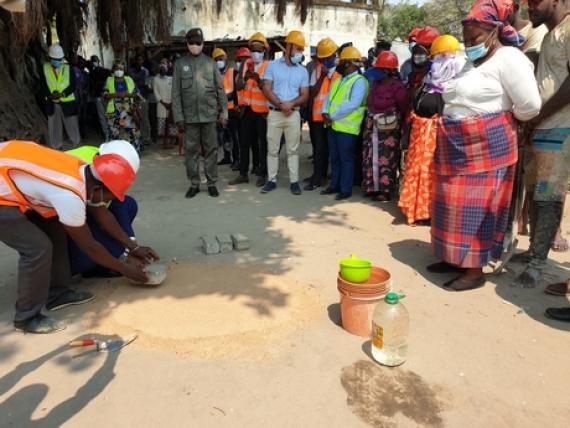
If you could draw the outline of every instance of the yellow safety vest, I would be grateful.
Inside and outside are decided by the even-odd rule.
[[[328,108],[329,114],[333,114],[342,104],[349,102],[352,91],[352,87],[357,80],[362,79],[365,81],[368,91],[368,82],[366,78],[359,74],[357,74],[345,81],[338,79],[332,83]],[[366,109],[367,97],[365,96],[360,107],[346,116],[332,122],[332,129],[336,131],[353,135],[359,135],[362,122],[364,118]]]
[[[110,94],[116,94],[115,82],[115,78],[112,76],[107,78],[106,85],[106,91]],[[133,93],[135,86],[133,79],[128,76],[124,76],[125,81],[127,85],[127,89],[128,93]],[[115,112],[115,99],[110,99],[107,105],[107,114],[111,114]]]
[[[43,70],[47,85],[51,93],[56,92],[62,93],[69,87],[70,83],[70,66],[67,64],[63,64],[59,73],[56,75],[50,63],[44,63]],[[58,102],[62,103],[75,101],[75,94],[71,93],[70,95],[60,98]]]

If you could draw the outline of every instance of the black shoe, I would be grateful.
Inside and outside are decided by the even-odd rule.
[[[231,166],[231,170],[234,171],[239,171],[240,167],[239,169],[239,164],[237,163],[233,163]]]
[[[310,183],[305,186],[304,186],[303,190],[308,191],[313,191],[321,187],[320,186],[318,183],[308,182]]]
[[[339,191],[340,190],[329,187],[328,188],[320,192],[321,195],[330,195],[339,193]]]
[[[24,333],[43,334],[47,334],[52,333],[66,329],[65,325],[60,322],[39,313],[32,318],[22,321],[14,321],[14,326],[16,330],[26,332]]]
[[[221,160],[216,164],[220,166],[223,165],[227,165],[231,164],[231,160],[229,159],[224,158],[224,159]]]
[[[216,187],[217,186],[208,186],[208,192],[209,196],[214,197],[218,197],[219,195],[219,193]]]
[[[570,322],[570,307],[564,307],[562,308],[547,308],[545,312],[545,315],[549,318],[560,321],[566,322]]]
[[[300,195],[302,194],[301,189],[298,182],[295,182],[290,184],[290,190],[293,195]]]
[[[199,187],[197,187],[191,186],[187,192],[185,196],[185,197],[189,199],[192,198],[197,195],[200,191]]]
[[[95,297],[94,295],[88,292],[72,290],[70,289],[65,292],[54,300],[46,304],[46,309],[52,311],[59,310],[72,305],[78,305],[86,303],[94,299]]]
[[[342,200],[349,199],[352,195],[352,194],[340,192],[340,194],[339,192],[335,198],[335,200],[339,201]]]

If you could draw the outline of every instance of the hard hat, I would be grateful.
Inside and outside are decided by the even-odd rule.
[[[460,43],[454,36],[448,35],[443,35],[437,37],[433,42],[431,46],[430,55],[431,57],[444,53],[455,53],[460,50]]]
[[[49,47],[48,52],[48,56],[53,59],[61,59],[65,57],[64,51],[63,51],[62,47],[58,44],[53,44]]]
[[[433,42],[439,35],[439,32],[434,28],[430,27],[426,27],[421,29],[418,33],[416,37],[416,42],[419,44],[426,46],[430,46]]]
[[[408,40],[411,41],[416,41],[416,39],[419,33],[422,29],[420,28],[415,28],[409,33],[408,38]]]
[[[339,59],[344,60],[361,61],[362,56],[361,55],[361,54],[357,48],[352,46],[347,46],[349,47],[346,47],[341,51]]]
[[[101,144],[99,150],[99,154],[102,155],[115,154],[120,156],[126,160],[129,164],[135,173],[138,173],[140,166],[140,159],[139,155],[136,150],[128,141],[122,140],[114,140],[109,142]]]
[[[237,52],[236,58],[240,58],[244,57],[251,58],[251,51],[246,47],[241,47]]]
[[[380,54],[374,62],[373,67],[377,68],[397,70],[399,65],[397,56],[394,52],[390,51],[384,51],[380,53]]]
[[[124,201],[126,192],[129,188],[135,179],[136,173],[127,161],[121,156],[117,154],[109,154],[101,155],[101,154],[94,157],[91,167],[93,168],[94,174],[115,197],[120,201]]]
[[[250,44],[254,42],[258,42],[262,43],[267,49],[269,46],[269,45],[266,38],[265,37],[261,32],[256,32],[249,38],[249,42]]]
[[[305,38],[302,32],[296,30],[292,30],[294,31],[289,32],[285,39],[285,43],[289,44],[293,44],[300,47],[305,47]]]
[[[338,45],[330,38],[327,37],[321,40],[317,45],[317,58],[320,59],[331,57],[338,49]]]
[[[213,59],[220,57],[227,57],[227,55],[225,51],[223,49],[219,48],[215,48],[213,51],[212,56]]]

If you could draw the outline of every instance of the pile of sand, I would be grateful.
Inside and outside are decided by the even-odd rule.
[[[262,272],[260,268],[247,268],[224,265],[182,263],[169,266],[167,279],[163,285],[155,288],[132,285],[123,279],[111,282],[106,293],[100,289],[98,302],[85,320],[91,330],[103,334],[127,335],[138,332],[137,345],[174,352],[181,356],[202,359],[231,358],[239,357],[261,359],[273,353],[285,335],[303,326],[318,316],[322,309],[318,293],[314,288],[297,282],[285,276],[278,276]]]

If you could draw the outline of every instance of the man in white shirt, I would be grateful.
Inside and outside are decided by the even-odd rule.
[[[175,139],[178,133],[176,126],[171,119],[170,121],[172,104],[171,98],[172,88],[172,76],[167,76],[168,68],[166,62],[161,62],[159,69],[159,75],[154,77],[153,84],[153,89],[157,102],[157,129],[158,138],[163,140],[164,148],[171,148],[170,139]]]
[[[104,247],[94,240],[85,221],[87,206],[99,207],[116,198],[122,201],[136,174],[132,159],[127,159],[121,155],[112,153],[95,157],[91,165],[86,165],[76,157],[43,147],[30,142],[10,141],[0,144],[0,240],[20,253],[16,310],[14,325],[17,330],[33,333],[51,333],[65,328],[61,323],[41,314],[41,309],[55,310],[87,302],[95,298],[91,293],[74,291],[68,288],[71,278],[67,245],[67,235],[96,263],[138,281],[145,281],[144,263],[129,263],[116,260]],[[152,252],[133,243],[130,254],[143,258],[152,257]]]

